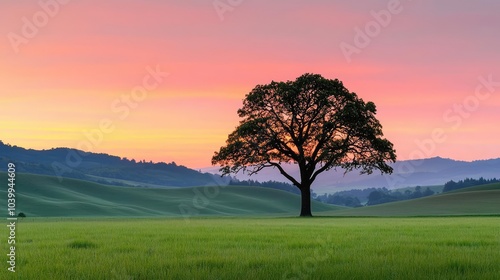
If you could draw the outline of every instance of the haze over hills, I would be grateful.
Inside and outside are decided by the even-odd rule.
[[[216,195],[200,198],[204,191],[203,187],[193,187],[164,189],[158,188],[141,188],[108,186],[76,179],[66,179],[61,182],[54,176],[24,174],[16,178],[17,211],[22,212],[29,217],[76,217],[81,216],[130,217],[163,216],[189,218],[199,216],[236,216],[297,215],[299,210],[300,196],[282,191],[256,187],[234,186],[216,187],[210,191]],[[500,215],[500,183],[465,188],[429,197],[357,208],[349,208],[321,203],[313,200],[313,213],[319,216],[419,216],[454,215]],[[7,174],[0,171],[0,180],[7,181]],[[6,200],[1,200],[0,207],[6,207]],[[0,190],[0,195],[6,196],[6,190]]]
[[[385,174],[381,176],[380,172],[376,171],[369,175],[361,175],[356,170],[345,174],[343,169],[333,169],[319,175],[313,186],[314,191],[319,194],[328,193],[356,188],[382,188],[393,189],[411,186],[423,186],[442,185],[451,180],[459,180],[467,178],[500,178],[500,159],[481,160],[469,162],[436,157],[432,158],[417,160],[399,161],[391,165],[394,169],[394,173],[390,175]],[[277,169],[267,168],[257,174],[250,176],[246,174],[238,173],[235,177],[241,180],[246,180],[251,179],[259,181],[268,181],[270,180],[287,182]],[[299,178],[299,172],[297,167],[293,164],[283,164],[285,170],[297,178]],[[205,172],[218,173],[218,168],[214,167],[201,169]]]
[[[16,188],[20,210],[31,216],[181,216],[187,212],[183,207],[188,207],[188,212],[195,215],[295,215],[300,203],[300,197],[291,193],[252,186],[226,186],[227,181],[221,181],[219,176],[200,172],[172,163],[157,163],[137,162],[105,154],[84,153],[73,149],[61,148],[39,151],[6,145],[0,142],[0,162],[5,167],[7,162],[14,162],[18,172],[25,172],[16,177]],[[371,186],[391,188],[390,183],[394,181],[393,188],[415,184],[422,185],[441,184],[452,179],[458,180],[467,177],[499,177],[500,159],[466,162],[440,158],[433,158],[417,161],[402,161],[394,164],[395,173],[389,177],[376,174],[359,176],[355,171],[344,176],[340,170],[327,172],[317,183],[315,191],[360,188]],[[374,215],[460,215],[464,214],[479,215],[499,214],[498,201],[500,193],[499,184],[494,184],[465,189],[425,198],[352,209],[348,209],[313,201],[314,212],[321,215],[369,216]],[[207,200],[207,205],[197,209],[195,199],[200,193],[200,186],[213,186],[218,184],[225,185],[217,188],[216,195]],[[250,179],[285,181],[271,169],[265,170]],[[81,161],[76,165],[66,159],[74,156],[81,153]],[[70,170],[58,171],[52,167],[54,163],[66,165]],[[148,188],[128,187],[117,187],[96,183],[95,181],[125,186],[139,186]],[[85,180],[70,178],[59,179],[54,173],[62,172],[65,177],[80,177]],[[288,163],[285,167],[293,173],[295,167]],[[0,172],[0,178],[7,179],[6,172]],[[181,188],[167,188],[172,185]],[[248,178],[239,174],[240,179]]]
[[[0,164],[5,167],[7,162],[16,162],[18,172],[20,172],[81,179],[105,184],[153,187],[180,187],[218,185],[226,185],[229,181],[228,177],[221,178],[217,173],[219,168],[215,167],[203,168],[201,172],[173,163],[158,163],[130,160],[106,154],[89,153],[69,148],[56,148],[48,150],[36,150],[7,145],[0,141]],[[404,161],[399,161],[392,165],[394,169],[394,173],[390,175],[381,175],[376,171],[370,175],[361,175],[356,171],[344,174],[343,170],[331,170],[321,174],[313,185],[314,191],[319,194],[328,193],[356,188],[380,188],[384,187],[391,189],[418,185],[422,186],[441,185],[450,180],[459,180],[467,178],[500,178],[500,159],[481,160],[469,162],[436,157],[428,159]],[[268,168],[252,176],[240,173],[235,176],[238,180],[275,181],[288,182],[276,169]],[[284,168],[298,178],[298,169],[292,164],[283,164]]]
[[[142,188],[109,186],[82,180],[68,178],[60,182],[57,177],[44,175],[24,174],[16,177],[16,185],[17,213],[22,212],[29,217],[41,217],[116,216],[132,216],[139,217],[150,216],[189,217],[214,215],[225,216],[298,215],[300,208],[300,196],[291,193],[267,188],[238,186],[208,187],[210,194],[206,196],[205,187],[165,188]],[[329,211],[346,208],[339,206],[329,205],[316,201],[312,201],[313,211]],[[7,173],[0,171],[0,180],[7,182]],[[0,207],[7,209],[7,200],[0,200]],[[0,195],[7,197],[7,189],[0,189]]]

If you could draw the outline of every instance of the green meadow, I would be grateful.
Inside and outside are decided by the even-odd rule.
[[[306,218],[248,218],[193,218],[188,220],[172,218],[28,218],[19,222],[17,236],[17,263],[15,276],[19,279],[500,279],[500,217],[354,218],[336,218],[328,217]],[[0,274],[0,279],[8,279],[9,273],[5,267]]]

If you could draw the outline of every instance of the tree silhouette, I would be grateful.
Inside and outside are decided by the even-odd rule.
[[[238,127],[229,135],[225,146],[215,153],[212,159],[212,165],[220,164],[223,175],[245,171],[250,175],[254,174],[268,167],[277,168],[281,174],[293,183],[301,191],[301,209],[300,216],[311,216],[311,185],[320,173],[336,167],[341,167],[347,172],[357,169],[362,173],[372,173],[375,168],[384,173],[391,173],[392,169],[386,162],[394,162],[396,158],[392,143],[383,138],[382,126],[375,117],[376,110],[375,103],[365,102],[354,93],[347,90],[339,80],[326,79],[317,74],[305,74],[293,81],[281,82],[272,82],[266,85],[257,85],[244,99],[242,108],[238,110],[238,115],[242,119]],[[296,163],[300,171],[300,178],[295,178],[284,169],[280,163]]]

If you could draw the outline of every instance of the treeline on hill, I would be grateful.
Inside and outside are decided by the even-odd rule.
[[[336,205],[352,207],[360,207],[366,205],[375,205],[385,203],[418,198],[433,195],[434,191],[427,187],[426,189],[422,191],[422,187],[418,186],[413,190],[415,191],[407,190],[403,192],[396,190],[391,191],[386,188],[377,188],[357,189],[342,191],[332,194],[324,194],[316,197],[315,199],[322,202]]]
[[[235,178],[231,178],[229,185],[240,186],[254,186],[270,188],[290,192],[295,194],[300,195],[300,190],[296,187],[291,184],[283,182],[274,181],[270,181],[260,182],[252,180],[239,180]],[[311,189],[311,193],[312,197],[316,197],[317,195]]]
[[[491,179],[485,179],[482,177],[478,179],[468,178],[456,182],[452,180],[444,184],[443,192],[446,192],[460,189],[475,186],[488,184],[495,183],[499,183],[500,181],[500,180],[495,178]]]
[[[355,189],[337,192],[333,194],[324,194],[316,197],[316,200],[326,203],[344,206],[354,207],[358,207],[363,205],[367,201],[369,196],[371,192],[378,190],[377,188],[367,188],[365,189]]]
[[[68,148],[55,148],[47,150],[34,150],[6,144],[0,140],[0,166],[6,166],[7,163],[12,162],[16,164],[16,170],[21,173],[27,173],[54,176],[61,178],[72,178],[120,186],[131,186],[152,184],[157,185],[182,187],[227,184],[227,180],[219,176],[200,172],[172,162],[168,163],[162,162],[156,163],[143,161],[138,161],[102,153],[94,153]]]
[[[413,199],[434,195],[436,193],[428,187],[422,191],[422,187],[416,186],[413,192],[410,190],[406,190],[403,192],[396,190],[388,190],[385,188],[379,189],[369,194],[366,205],[374,205],[398,201]]]

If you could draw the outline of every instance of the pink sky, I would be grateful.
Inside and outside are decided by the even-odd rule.
[[[500,157],[500,109],[500,41],[498,34],[500,2],[488,0],[472,1],[370,1],[283,1],[243,0],[219,16],[213,3],[233,3],[239,1],[117,1],[67,1],[45,0],[35,1],[19,0],[0,2],[0,98],[0,140],[15,145],[33,148],[79,147],[94,136],[90,150],[141,160],[176,162],[193,168],[209,166],[211,157],[238,123],[236,112],[245,96],[255,85],[282,80],[292,80],[307,72],[340,79],[346,87],[368,101],[374,101],[387,138],[394,143],[399,159],[440,156],[464,160],[486,159]],[[129,106],[127,115],[112,105],[144,82],[143,78],[148,75],[147,66],[169,73],[133,108]],[[355,46],[356,27],[363,30],[371,23],[380,27],[359,51],[347,60],[340,47],[344,43]],[[383,26],[375,22],[372,11],[378,13],[394,3],[398,9]],[[102,139],[93,133],[103,119],[111,121],[114,130],[102,134]],[[493,85],[476,90],[481,84],[479,77],[493,81]],[[429,140],[436,128],[444,134],[438,141]],[[26,32],[26,21],[35,26],[36,31]],[[49,3],[45,12],[40,3]],[[464,110],[456,106],[465,102]]]

